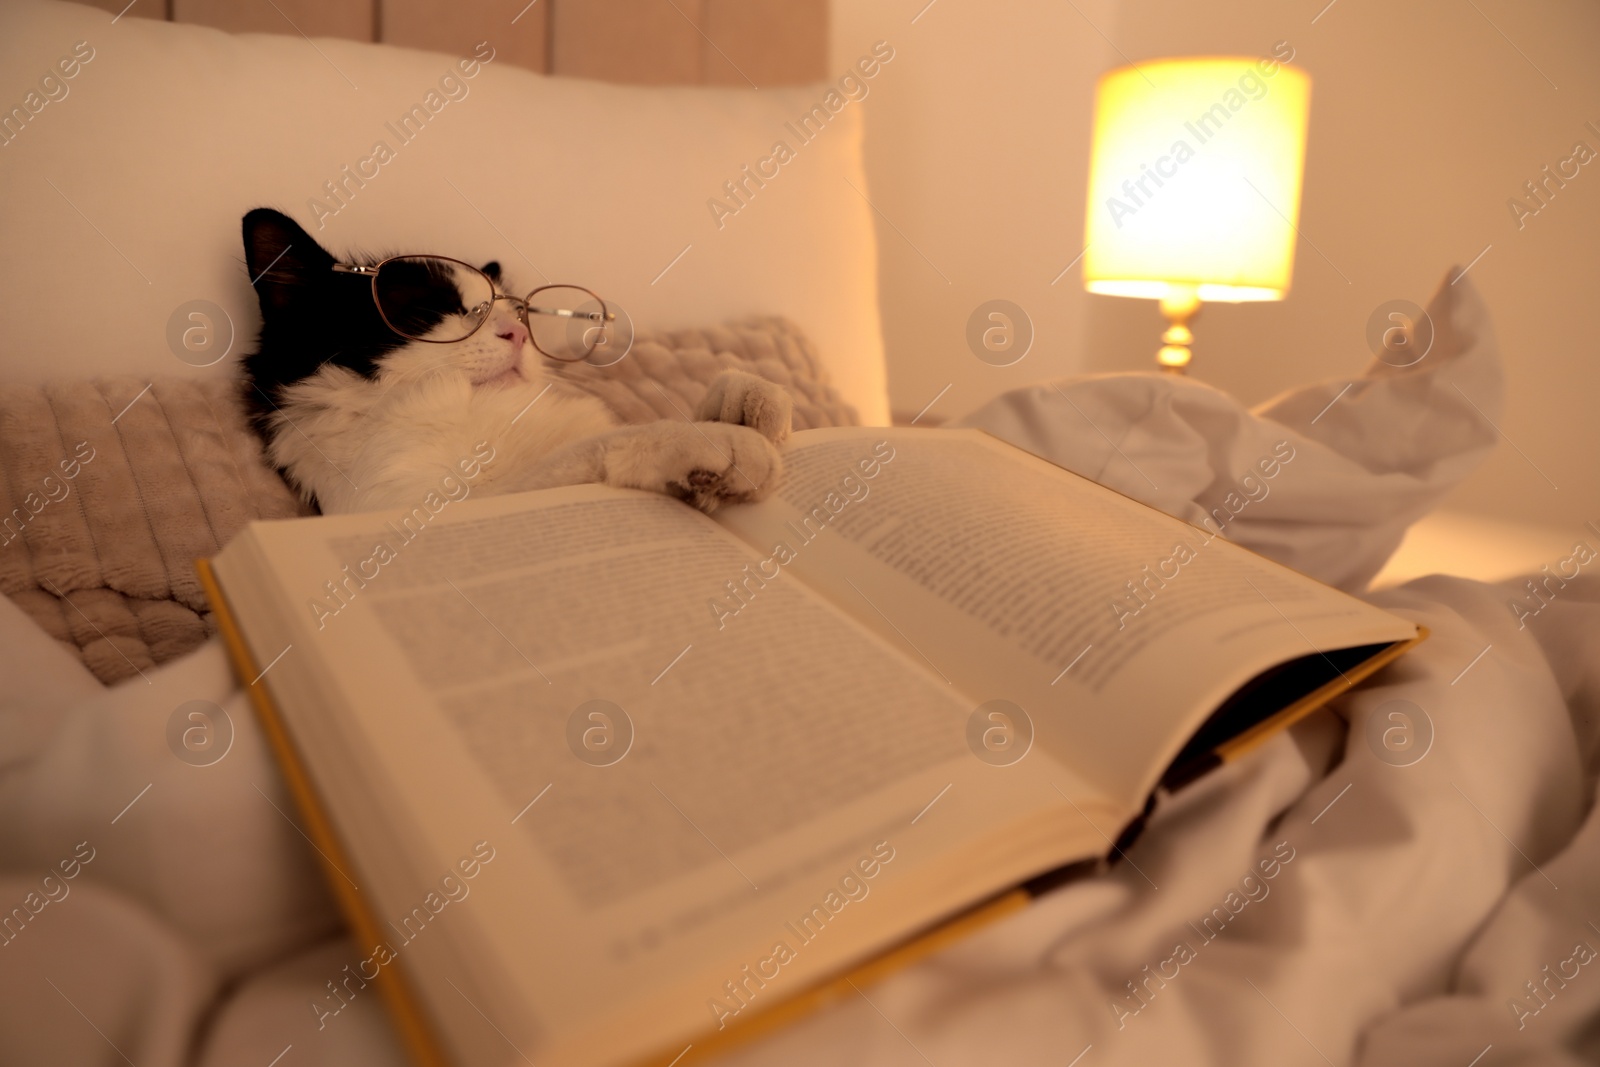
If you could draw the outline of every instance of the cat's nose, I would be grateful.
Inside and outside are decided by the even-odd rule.
[[[519,352],[528,338],[528,330],[519,322],[513,321],[509,323],[500,324],[496,331],[496,336],[508,342],[514,350]]]

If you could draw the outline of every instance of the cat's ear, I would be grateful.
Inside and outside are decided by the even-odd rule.
[[[502,269],[498,261],[491,261],[483,266],[481,269],[491,280],[497,284],[501,283],[502,275]]]
[[[297,298],[326,284],[335,259],[296,222],[283,213],[267,208],[257,208],[244,215],[242,226],[247,269],[258,297],[264,318],[271,318],[289,308]]]

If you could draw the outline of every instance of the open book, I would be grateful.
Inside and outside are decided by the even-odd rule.
[[[1047,873],[1106,858],[1160,788],[1172,788],[1357,681],[1421,637],[1416,626],[975,431],[854,429],[798,432],[786,450],[787,478],[771,499],[706,516],[662,496],[591,486],[468,500],[472,462],[412,511],[255,523],[202,570],[241,671],[256,694],[363,950],[313,1008],[325,1026],[372,982],[413,1009],[400,1020],[425,1062],[594,1064],[692,1062],[752,1018]]]

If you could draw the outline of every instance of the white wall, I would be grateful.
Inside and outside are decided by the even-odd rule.
[[[837,75],[881,38],[895,47],[895,58],[876,78],[866,102],[868,195],[877,211],[883,312],[893,409],[909,418],[950,385],[924,421],[960,414],[1005,389],[1078,369],[1088,300],[1073,272],[1049,284],[1080,252],[1093,81],[1115,55],[1082,16],[1062,0],[1015,0],[993,5],[964,0],[905,0],[836,0],[832,12],[832,66]],[[967,319],[980,304],[997,297],[1021,306],[1035,327],[1034,346],[1018,364],[1001,368],[978,360],[965,340]],[[1112,0],[1074,0],[1082,13],[1105,30],[1112,25]]]
[[[1469,272],[1494,315],[1507,366],[1509,401],[1501,428],[1559,490],[1506,443],[1448,504],[1459,509],[1567,528],[1578,538],[1582,521],[1600,518],[1600,161],[1588,167],[1519,232],[1505,204],[1544,165],[1565,157],[1580,136],[1600,148],[1585,120],[1600,121],[1600,6],[1581,0],[1519,5],[1510,0],[1473,0],[1515,43],[1515,48],[1466,0],[1415,0],[1401,5],[1339,0],[1312,23],[1327,0],[1237,0],[1228,4],[1159,0],[1023,0],[987,6],[971,0],[938,0],[911,25],[924,0],[836,0],[832,52],[837,71],[881,37],[898,51],[868,100],[868,165],[882,248],[882,297],[893,406],[912,415],[948,383],[954,383],[931,414],[956,416],[1005,388],[1059,374],[1149,367],[1160,326],[1154,303],[1086,295],[1076,267],[1052,287],[1049,281],[1080,251],[1092,83],[1105,68],[1164,55],[1265,52],[1287,38],[1314,82],[1302,231],[1297,257],[1294,290],[1282,304],[1210,305],[1197,321],[1196,375],[1253,403],[1309,379],[1357,375],[1370,359],[1363,332],[1372,309],[1393,297],[1424,303],[1448,268],[1494,246]],[[972,308],[992,297],[1008,298],[1026,309],[1038,330],[1034,350],[1013,368],[987,367],[968,351],[963,331]]]

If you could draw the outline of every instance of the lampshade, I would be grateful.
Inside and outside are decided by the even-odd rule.
[[[1090,174],[1083,274],[1090,292],[1160,299],[1179,291],[1202,301],[1280,300],[1290,287],[1310,100],[1310,77],[1269,57],[1190,57],[1149,62],[1108,72],[1098,84]]]

